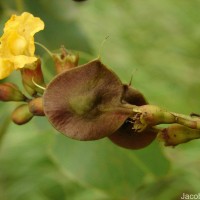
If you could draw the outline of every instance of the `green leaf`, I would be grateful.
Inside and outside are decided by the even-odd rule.
[[[135,190],[143,183],[146,181],[153,181],[157,178],[165,174],[168,169],[168,163],[163,156],[159,148],[156,144],[151,145],[151,146],[139,151],[135,151],[125,150],[114,145],[107,139],[100,140],[92,142],[85,142],[75,141],[67,138],[63,136],[59,135],[56,140],[54,147],[55,156],[58,160],[58,163],[69,173],[78,180],[88,185],[88,186],[97,188],[105,192],[115,199],[124,197],[125,198],[129,198],[133,195]]]

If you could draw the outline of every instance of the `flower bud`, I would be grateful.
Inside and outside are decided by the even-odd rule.
[[[78,65],[79,57],[80,56],[72,54],[68,52],[67,52],[65,48],[63,48],[65,47],[61,48],[61,53],[59,54],[53,54],[53,58],[55,63],[55,66],[57,74],[58,74],[66,70],[68,70],[77,66]]]
[[[43,102],[42,97],[37,97],[39,98],[36,98],[32,100],[28,103],[29,109],[29,110],[33,115],[38,116],[42,116],[46,115],[44,113],[43,106]]]
[[[195,139],[200,138],[200,130],[188,128],[188,127],[182,125],[176,124],[177,125],[173,125],[167,128],[165,128],[158,133],[158,138],[159,140],[164,142],[165,146],[176,146],[176,145],[188,142],[191,140]]]
[[[28,66],[28,67],[21,69],[22,79],[22,80],[24,87],[28,93],[32,96],[33,96],[37,93],[43,94],[43,90],[39,87],[37,85],[43,86],[43,87],[45,86],[44,81],[43,74],[41,68],[41,62],[39,58],[36,62],[31,65]]]
[[[1,84],[0,85],[0,101],[25,101],[26,99],[26,98],[21,92],[17,86],[18,85],[16,85],[12,83],[3,83]]]
[[[22,125],[28,122],[32,119],[33,115],[34,114],[30,113],[29,109],[28,104],[23,104],[19,106],[13,111],[12,116],[12,120],[15,124]]]

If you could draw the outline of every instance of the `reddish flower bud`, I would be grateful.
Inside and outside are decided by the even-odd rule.
[[[43,94],[43,90],[39,87],[36,85],[39,85],[43,87],[45,87],[43,75],[41,68],[41,62],[39,58],[35,63],[31,64],[33,65],[28,68],[25,68],[21,69],[22,79],[22,80],[24,87],[28,93],[32,96],[33,96],[37,93]]]
[[[16,85],[12,83],[3,83],[1,84],[0,85],[0,101],[25,101],[26,99],[26,98],[21,92],[17,86],[18,85]]]
[[[34,114],[30,113],[29,109],[28,104],[23,104],[21,105],[14,110],[12,114],[12,120],[15,124],[22,125],[28,122],[32,119],[33,115]]]
[[[29,109],[29,110],[33,115],[38,116],[44,116],[45,114],[44,115],[43,102],[42,97],[37,97],[39,98],[36,98],[32,100],[28,103]]]

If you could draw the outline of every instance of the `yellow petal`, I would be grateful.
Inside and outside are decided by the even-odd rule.
[[[25,12],[21,14],[23,15],[18,16],[14,15],[9,19],[5,25],[4,29],[4,33],[0,40],[1,40],[1,45],[3,50],[6,54],[13,53],[16,55],[24,54],[28,56],[33,56],[35,51],[34,39],[33,37],[35,33],[43,29],[44,29],[44,23],[40,18],[36,17],[35,18],[32,14]],[[11,48],[6,44],[13,42],[13,40],[16,40],[18,46],[19,45],[23,45],[23,49],[17,48],[17,47],[13,49],[14,45],[9,45],[13,48],[9,49]],[[8,51],[10,50],[11,52]]]
[[[14,69],[18,69],[29,66],[30,67],[32,63],[33,63],[38,59],[34,56],[35,48],[34,41],[34,37],[33,37],[35,33],[43,29],[44,29],[44,23],[40,18],[36,17],[35,17],[31,14],[27,12],[23,12],[20,16],[14,15],[12,15],[5,25],[4,29],[4,33],[0,39],[0,79],[1,79],[9,75]]]
[[[44,23],[40,18],[36,17],[35,17],[31,14],[27,12],[25,12],[20,15],[21,16],[12,15],[10,19],[10,20],[7,21],[4,28],[4,32],[16,30],[20,33],[19,34],[27,35],[27,34],[32,36],[37,32],[44,29]]]
[[[1,79],[5,78],[11,74],[14,69],[14,67],[13,62],[12,64],[9,60],[0,58],[0,79]]]
[[[7,58],[0,58],[0,79],[6,78],[8,76],[12,73],[12,71],[26,67],[29,68],[33,68],[36,66],[32,64],[39,59],[36,57],[30,57],[22,55],[20,56],[15,56]]]
[[[21,55],[20,56],[16,56],[12,58],[9,59],[13,62],[15,70],[16,69],[20,69],[26,67],[33,66],[35,66],[30,64],[35,63],[33,62],[37,61],[38,58],[37,57],[33,57]]]
[[[14,39],[12,43],[10,43],[10,47],[12,52],[13,52],[14,55],[17,55],[24,54],[25,51],[27,46],[27,42],[24,37],[23,37],[19,35],[20,36],[18,36]]]
[[[16,55],[27,54],[27,42],[24,37],[20,35],[16,32],[13,31],[8,34],[4,34],[1,41],[2,41],[1,48],[2,49],[3,49],[1,56],[3,56],[7,57],[12,55]]]

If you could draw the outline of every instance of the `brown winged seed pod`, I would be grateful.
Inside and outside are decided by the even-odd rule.
[[[116,132],[109,136],[109,139],[114,143],[119,146],[129,149],[140,149],[145,147],[152,143],[152,141],[156,138],[158,131],[157,129],[150,127],[141,132],[136,132],[133,128],[133,123],[132,121],[128,119]]]
[[[137,131],[133,129],[133,123],[134,123],[132,119],[128,118],[122,126],[115,132],[112,135],[108,136],[111,141],[116,144],[122,147],[130,149],[138,149],[143,148],[147,146],[152,143],[152,142],[156,137],[158,130],[155,128],[149,127],[145,129],[145,130],[141,132],[137,132]],[[133,105],[135,105],[139,106],[147,104],[147,102],[145,98],[142,94],[142,93],[135,89],[127,85],[124,85],[124,90],[123,101],[124,101]]]
[[[93,140],[102,138],[111,134],[121,127],[128,117],[132,114],[132,110],[127,103],[122,103],[122,98],[124,90],[124,87],[119,78],[97,59],[88,63],[57,75],[50,83],[45,90],[43,99],[44,111],[48,119],[51,123],[58,131],[71,138],[79,140]]]

